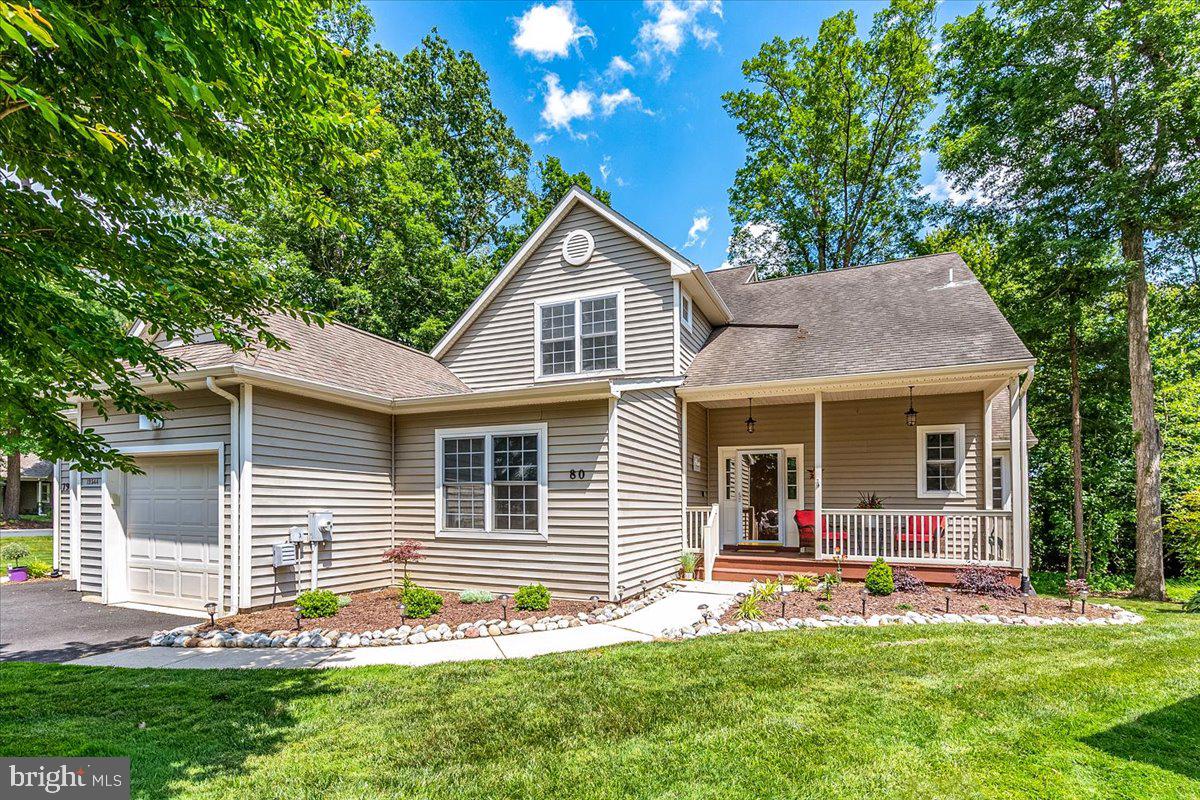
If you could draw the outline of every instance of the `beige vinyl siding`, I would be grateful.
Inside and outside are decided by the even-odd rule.
[[[55,540],[59,561],[59,568],[63,575],[73,577],[75,573],[71,561],[70,535],[71,527],[71,472],[66,462],[59,462],[55,471],[57,500],[58,500],[54,518]]]
[[[608,515],[607,492],[607,401],[591,401],[542,406],[521,406],[507,409],[400,416],[396,417],[396,538],[422,540],[426,558],[410,569],[410,576],[422,584],[441,589],[482,588],[497,592],[511,592],[521,585],[537,580],[564,597],[585,598],[594,594],[607,596]],[[481,534],[475,539],[435,537],[435,430],[440,429],[543,422],[547,423],[548,538],[542,541],[504,539],[503,534]]]
[[[472,389],[509,387],[532,384],[535,377],[535,300],[624,287],[624,331],[625,375],[629,377],[666,375],[674,373],[673,340],[674,291],[669,265],[591,210],[578,204],[546,238],[440,360]],[[591,232],[595,240],[595,254],[587,264],[574,268],[562,260],[560,246],[567,233],[581,227]]]
[[[661,388],[624,392],[618,402],[619,587],[627,592],[638,588],[643,581],[655,587],[676,576],[681,545],[682,513],[680,471],[680,441],[678,403],[672,389]]]
[[[231,464],[230,453],[230,407],[227,401],[205,390],[169,394],[163,397],[175,407],[163,413],[164,425],[161,430],[140,430],[137,415],[126,414],[110,409],[110,418],[106,420],[99,416],[92,405],[82,405],[82,426],[84,430],[92,429],[103,436],[108,444],[118,448],[191,443],[221,442],[224,446],[224,498],[223,541],[225,574],[223,578],[223,593],[228,604],[230,584],[228,574],[231,554],[229,549]],[[81,490],[81,563],[84,591],[100,591],[101,515],[100,485],[88,486],[88,478],[97,476],[84,475]],[[117,472],[109,480],[120,476]]]
[[[919,412],[919,425],[961,424],[965,425],[966,489],[964,498],[917,498],[917,429],[905,425],[904,412],[908,405],[908,397],[824,402],[823,407],[824,422],[823,463],[825,508],[855,508],[859,492],[875,492],[883,499],[885,508],[904,509],[980,508],[982,500],[977,489],[977,479],[982,473],[982,396],[978,393],[917,396],[915,404]],[[806,507],[812,508],[814,487],[807,471],[813,467],[813,404],[770,405],[755,403],[756,432],[748,435],[745,429],[746,407],[709,409],[708,461],[714,465],[707,478],[710,497],[717,497],[717,447],[744,447],[804,443],[804,498]]]
[[[708,486],[708,475],[712,467],[707,447],[708,409],[696,403],[689,403],[687,409],[687,454],[685,466],[687,477],[688,506],[702,506],[709,505],[716,500],[716,494],[710,494]],[[692,469],[693,454],[700,456],[701,469],[698,473]]]
[[[681,324],[680,333],[680,358],[681,368],[685,373],[696,355],[704,345],[712,331],[712,327],[697,307],[693,303],[692,321],[690,326]]]
[[[391,585],[392,567],[380,560],[383,552],[391,546],[391,416],[257,388],[253,394],[252,607],[289,600],[310,587],[311,549],[303,546],[297,567],[273,568],[271,545],[287,541],[290,526],[307,524],[308,510],[328,509],[334,513],[333,541],[319,548],[318,586],[339,593]]]

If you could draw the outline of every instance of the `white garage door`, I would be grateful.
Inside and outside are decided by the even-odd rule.
[[[125,525],[127,538],[128,586],[132,600],[173,607],[201,609],[207,601],[217,601],[220,589],[219,558],[219,512],[216,456],[138,458],[137,464],[146,474],[127,476],[127,509]]]

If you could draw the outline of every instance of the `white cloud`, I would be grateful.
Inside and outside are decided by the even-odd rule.
[[[546,90],[541,118],[545,124],[554,129],[564,129],[569,131],[574,120],[591,118],[593,111],[594,93],[581,84],[571,91],[566,93],[562,88],[559,77],[555,74],[546,74],[545,81]]]
[[[694,214],[691,226],[689,230],[687,240],[683,247],[685,249],[698,245],[702,248],[706,242],[711,219],[705,209],[698,209]]]
[[[618,79],[624,75],[634,71],[633,65],[623,57],[619,55],[613,57],[605,71],[605,77],[610,80],[614,80]]]
[[[718,31],[700,21],[710,15],[721,18],[723,14],[721,0],[645,0],[645,7],[653,16],[642,23],[635,41],[638,47],[638,54],[641,59],[648,62],[654,57],[664,61],[669,57],[677,55],[689,38],[695,39],[700,46],[705,48],[717,46]],[[670,71],[670,66],[664,62],[663,69],[664,78]]]
[[[603,182],[607,185],[607,183],[612,171],[611,162],[611,155],[605,155],[602,160],[601,164],[599,166],[599,171]]]
[[[516,20],[517,31],[511,43],[518,53],[531,55],[539,61],[548,61],[554,58],[568,56],[571,48],[584,38],[595,40],[593,33],[578,17],[570,0],[563,0],[553,5],[535,4]]]
[[[630,105],[641,108],[641,99],[634,94],[626,87],[612,93],[603,93],[599,98],[602,114],[605,116],[611,116],[621,105]]]
[[[961,205],[974,202],[983,205],[989,204],[992,200],[986,193],[976,187],[969,187],[964,190],[960,190],[950,183],[943,172],[938,171],[933,181],[922,188],[919,194],[935,202],[944,202],[948,201],[953,205]]]
[[[540,132],[535,135],[533,139],[534,143],[544,143],[550,140],[551,136],[547,133],[543,132]]]

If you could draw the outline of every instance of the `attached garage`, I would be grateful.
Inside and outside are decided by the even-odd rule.
[[[139,457],[136,462],[144,474],[125,475],[126,493],[124,524],[128,597],[131,601],[169,607],[201,610],[208,601],[220,602],[220,488],[216,454],[181,456]]]

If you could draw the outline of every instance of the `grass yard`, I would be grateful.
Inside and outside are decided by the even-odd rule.
[[[812,631],[722,636],[681,643],[654,643],[520,661],[318,671],[137,671],[24,664],[0,664],[0,754],[132,755],[134,797],[349,798],[641,797],[818,798],[1200,798],[1200,616],[1183,614],[1177,606],[1128,603],[1150,619],[1139,627],[1107,629],[1020,629],[961,626]]]
[[[5,545],[11,542],[20,542],[29,547],[31,553],[30,560],[39,560],[49,564],[53,564],[53,557],[52,536],[12,537],[5,537],[0,534],[0,550]]]

